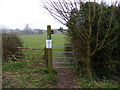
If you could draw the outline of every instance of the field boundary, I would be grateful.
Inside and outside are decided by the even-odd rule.
[[[54,59],[53,62],[53,64],[57,64],[58,65],[54,68],[74,68],[75,60],[74,52],[72,50],[70,51],[62,51],[58,50],[60,51],[56,50],[58,51],[53,51],[53,53],[59,54],[63,53],[64,54],[72,54],[72,56],[71,57],[65,56],[66,57],[63,56],[59,57],[53,56],[52,59]],[[68,47],[72,48],[72,46],[54,46],[53,50],[54,49],[57,49],[57,47]],[[63,64],[66,65],[68,66],[63,66]],[[68,61],[71,60],[73,61]],[[58,62],[58,60],[59,60],[59,61]],[[64,61],[65,60],[67,61]],[[71,65],[72,65],[72,66],[71,67]]]
[[[36,55],[36,57],[43,56],[42,59],[44,56],[44,49],[38,48],[33,48],[19,47],[13,47],[14,49],[17,48],[15,49],[20,49],[20,50],[13,54],[14,53],[8,52],[6,52],[12,54],[7,57],[9,61],[10,60],[14,60],[12,61],[16,60],[14,61],[25,60],[23,59],[31,60],[34,56],[34,60]],[[34,50],[34,52],[30,52],[27,51],[31,50],[29,51]],[[34,53],[36,52],[37,50],[37,53]],[[39,55],[38,53],[39,50]]]
[[[43,50],[45,49],[37,48],[32,48],[20,47],[16,47],[14,48],[25,49],[37,50]]]

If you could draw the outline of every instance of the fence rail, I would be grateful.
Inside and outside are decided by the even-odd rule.
[[[36,50],[43,50],[45,49],[35,48],[30,48],[20,47],[16,47],[14,48],[25,49]]]
[[[61,64],[75,64],[72,62],[54,62],[52,63]]]
[[[65,46],[62,45],[58,46],[54,46],[53,48],[53,52],[55,56],[53,58],[52,56],[53,60],[53,64],[55,65],[55,68],[74,68],[74,63],[75,65],[74,59],[75,61],[74,52],[72,50],[68,51],[63,51],[66,49],[63,50],[63,49],[64,48],[68,47],[69,49],[69,47],[72,48],[72,46]],[[59,47],[63,47],[62,49],[62,50],[60,49],[59,48]],[[61,55],[63,56],[56,56],[57,55]],[[65,54],[67,56],[64,56]],[[54,50],[55,48],[55,52]],[[71,67],[71,65],[72,65],[72,66]],[[63,54],[64,54],[64,55],[63,55]]]
[[[52,46],[55,47],[74,47],[72,46]]]
[[[16,48],[21,49],[19,51],[14,53],[14,52],[6,52],[7,55],[7,53],[10,55],[6,57],[8,60],[18,60],[16,61],[23,60],[29,60],[33,59],[33,60],[38,58],[40,58],[38,59],[43,58],[44,54],[43,51],[44,53],[44,49],[37,48],[33,48],[19,47],[13,47]],[[31,53],[31,50],[35,50],[33,51]]]
[[[53,59],[76,59],[73,57],[53,57]]]

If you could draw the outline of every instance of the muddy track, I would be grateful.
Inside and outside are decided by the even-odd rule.
[[[76,88],[75,74],[74,71],[75,73],[74,69],[70,68],[66,68],[64,67],[59,64],[53,64],[53,68],[57,70],[58,74],[57,75],[57,82],[56,86],[53,87],[56,88]],[[60,68],[58,68],[59,66]],[[62,66],[63,68],[61,68]],[[57,67],[57,68],[56,69],[56,67]]]

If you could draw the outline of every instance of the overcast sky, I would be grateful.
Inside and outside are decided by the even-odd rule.
[[[0,25],[3,25],[9,28],[14,28],[12,29],[18,28],[23,29],[25,26],[25,24],[29,24],[31,28],[35,28],[46,29],[47,25],[51,25],[52,27],[52,28],[56,29],[60,27],[67,28],[61,24],[57,21],[50,15],[49,14],[46,10],[42,8],[42,5],[41,0],[0,0]],[[113,2],[115,0],[103,0],[109,3]],[[99,1],[101,0],[97,0]]]

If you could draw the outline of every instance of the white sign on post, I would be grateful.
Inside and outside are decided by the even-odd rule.
[[[46,40],[46,48],[52,48],[52,40]]]

